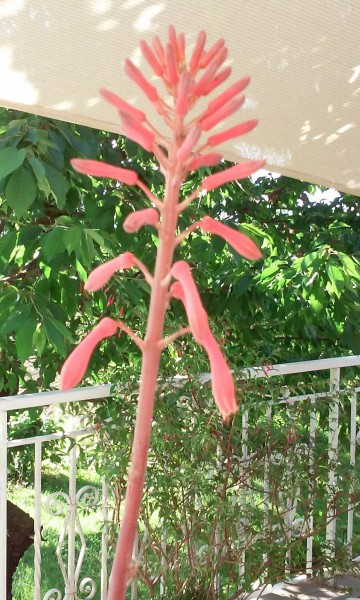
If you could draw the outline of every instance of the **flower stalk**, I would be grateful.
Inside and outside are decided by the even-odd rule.
[[[78,384],[84,375],[92,352],[97,344],[115,334],[119,329],[125,331],[142,351],[142,364],[138,405],[124,510],[109,585],[108,600],[125,600],[127,586],[138,568],[132,561],[132,550],[135,538],[143,491],[161,353],[168,344],[189,331],[208,354],[212,376],[212,390],[215,401],[225,421],[237,410],[234,382],[226,361],[211,331],[206,311],[202,304],[190,267],[184,260],[173,263],[174,249],[198,226],[206,233],[220,235],[238,252],[248,259],[258,259],[261,254],[255,243],[242,233],[206,216],[178,233],[178,217],[198,195],[230,181],[248,176],[263,165],[265,161],[250,161],[218,172],[205,178],[197,190],[187,198],[180,201],[181,186],[190,171],[206,166],[213,166],[221,161],[222,154],[210,150],[225,141],[251,131],[258,121],[252,120],[213,135],[201,143],[201,136],[237,111],[243,103],[244,97],[239,95],[250,82],[247,77],[235,82],[224,92],[215,98],[199,116],[190,118],[189,114],[199,98],[209,94],[230,76],[231,68],[226,66],[221,70],[227,58],[227,49],[222,38],[206,51],[206,33],[200,32],[188,64],[185,55],[185,37],[170,26],[168,40],[164,47],[155,35],[151,46],[143,40],[140,45],[144,58],[157,76],[161,78],[173,102],[164,101],[159,95],[157,89],[129,59],[125,63],[125,72],[141,89],[164,120],[170,132],[167,136],[160,134],[148,121],[145,114],[111,92],[101,89],[102,96],[118,110],[124,134],[155,154],[165,179],[164,198],[158,198],[139,178],[136,172],[91,160],[73,159],[72,166],[80,172],[97,177],[115,178],[128,185],[138,185],[152,206],[136,211],[127,217],[124,223],[124,230],[131,234],[144,226],[155,227],[159,238],[154,272],[150,273],[145,265],[130,252],[126,252],[98,267],[90,274],[86,286],[87,291],[95,291],[106,285],[116,271],[136,267],[140,269],[151,289],[149,312],[144,340],[122,322],[105,316],[75,349],[65,362],[61,374],[61,389],[67,389]],[[172,298],[182,301],[190,327],[182,327],[164,339],[164,324],[167,308]]]

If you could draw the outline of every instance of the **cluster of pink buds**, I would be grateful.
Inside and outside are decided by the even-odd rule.
[[[135,171],[92,160],[73,159],[72,166],[79,172],[96,177],[106,177],[141,188],[150,206],[129,215],[123,225],[126,233],[133,233],[143,226],[156,227],[159,237],[158,257],[154,275],[130,252],[126,252],[98,267],[91,273],[84,288],[92,292],[104,287],[118,270],[139,268],[152,290],[148,329],[144,340],[121,321],[104,317],[70,355],[64,364],[61,375],[61,389],[67,389],[78,384],[83,377],[95,346],[104,339],[113,335],[120,329],[127,333],[144,353],[154,344],[161,351],[166,345],[190,330],[195,340],[203,346],[209,357],[211,369],[213,396],[224,419],[237,410],[234,385],[229,369],[209,327],[208,319],[188,264],[182,260],[173,264],[173,254],[176,247],[197,227],[207,233],[220,236],[240,254],[248,259],[257,259],[262,256],[255,243],[245,235],[208,216],[202,218],[183,231],[178,231],[178,217],[197,197],[230,181],[247,177],[263,166],[263,160],[243,162],[204,178],[200,186],[185,199],[181,199],[181,186],[190,172],[203,167],[213,166],[221,162],[222,154],[213,150],[225,142],[250,132],[257,125],[257,120],[252,119],[224,129],[210,132],[239,109],[244,103],[243,92],[251,78],[246,77],[233,82],[227,89],[210,100],[200,114],[192,114],[199,99],[207,97],[230,77],[231,69],[226,63],[228,51],[222,38],[206,51],[206,35],[203,31],[199,33],[190,57],[185,56],[185,37],[170,25],[166,46],[155,35],[150,46],[145,40],[140,43],[142,54],[156,76],[162,80],[166,91],[166,100],[160,95],[157,89],[129,59],[125,63],[125,72],[138,86],[165,122],[170,134],[160,133],[148,120],[144,112],[133,106],[112,92],[102,89],[101,94],[118,112],[123,134],[156,156],[165,179],[165,193],[163,198],[157,197],[141,180]],[[163,339],[164,314],[171,298],[181,299],[190,325]]]

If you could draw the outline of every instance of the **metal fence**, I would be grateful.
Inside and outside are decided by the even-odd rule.
[[[83,436],[96,435],[95,428],[74,429],[22,439],[8,439],[8,419],[12,412],[21,409],[73,404],[80,402],[110,398],[110,385],[77,389],[67,392],[52,392],[0,398],[0,598],[6,598],[7,495],[8,451],[14,448],[34,446],[35,452],[34,479],[35,498],[33,510],[34,520],[34,600],[75,600],[79,598],[106,600],[108,577],[108,530],[109,512],[107,483],[103,482],[101,488],[88,485],[77,488],[77,446],[73,443],[69,453],[69,482],[68,491],[55,492],[43,503],[42,480],[43,444],[65,438],[76,440]],[[327,493],[325,526],[328,560],[334,558],[338,533],[335,497],[339,486],[337,478],[337,466],[339,453],[340,403],[342,370],[360,365],[360,356],[354,356],[275,365],[248,369],[245,374],[249,379],[270,378],[273,385],[278,385],[275,378],[281,378],[281,386],[285,385],[283,377],[323,371],[329,371],[328,391],[289,395],[284,387],[276,403],[291,406],[303,402],[307,402],[309,422],[307,450],[308,474],[314,473],[316,460],[315,449],[318,432],[317,406],[326,398],[328,410],[327,419]],[[357,504],[355,491],[355,467],[357,440],[357,397],[360,387],[355,387],[347,391],[349,402],[349,437],[346,455],[349,462],[349,485],[347,489],[347,521],[345,542],[348,553],[352,553],[354,513]],[[62,589],[55,588],[45,591],[41,589],[42,573],[42,528],[46,511],[59,520],[59,538],[56,551],[56,557],[63,581]],[[306,572],[309,577],[313,572],[313,531],[316,507],[311,501],[316,492],[309,483],[306,524],[303,519],[295,519],[297,506],[297,483],[293,482],[293,497],[284,497],[285,508],[283,518],[289,528],[283,533],[285,537],[295,535],[295,530],[305,532],[306,548]],[[99,590],[91,575],[84,577],[82,571],[86,548],[86,538],[82,526],[82,511],[84,507],[89,510],[100,506],[101,536],[101,573]],[[246,475],[252,460],[253,452],[249,438],[252,424],[250,407],[245,404],[242,410],[242,438],[240,468],[243,472],[242,487],[239,491],[239,503],[244,509],[251,500],[250,476]],[[265,529],[270,522],[271,504],[271,467],[283,459],[271,451],[264,460],[263,471],[262,496],[263,524]],[[245,575],[249,523],[243,524],[239,528],[239,542],[244,548],[238,569],[239,578]],[[277,408],[271,399],[266,403],[266,417],[270,423]],[[290,548],[286,553],[284,564],[284,577],[290,574],[291,552]],[[131,586],[131,600],[137,599],[137,580]],[[159,576],[159,597],[166,592],[163,578]],[[291,461],[285,465],[288,480],[293,477]],[[161,540],[166,546],[166,530]],[[254,581],[254,588],[262,582]],[[216,588],[221,585],[217,577]],[[202,379],[207,380],[210,376],[204,375]],[[267,558],[265,550],[263,558],[266,562]],[[272,530],[274,536],[279,534]]]

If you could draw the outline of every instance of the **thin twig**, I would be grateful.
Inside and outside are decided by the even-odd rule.
[[[171,335],[165,338],[159,342],[159,345],[162,350],[172,343],[181,336],[186,334],[190,332],[190,328],[188,327],[183,327]]]

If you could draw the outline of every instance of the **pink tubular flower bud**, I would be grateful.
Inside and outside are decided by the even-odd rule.
[[[106,101],[113,105],[117,110],[121,112],[125,112],[131,115],[135,119],[141,122],[146,119],[146,115],[140,110],[134,107],[129,104],[124,100],[115,94],[104,88],[100,88],[100,93]]]
[[[211,82],[213,78],[221,63],[219,57],[215,57],[211,62],[200,79],[195,83],[193,91],[194,95],[198,97],[202,95],[204,90]],[[225,51],[225,48],[222,49]]]
[[[206,34],[203,30],[199,32],[190,61],[190,70],[192,74],[198,67],[201,56],[202,56],[206,40]]]
[[[207,141],[207,146],[213,147],[218,145],[235,137],[238,137],[246,134],[253,130],[257,125],[259,120],[254,119],[241,123],[222,132],[209,137]]]
[[[242,92],[248,85],[250,82],[250,77],[245,77],[233,84],[225,91],[221,94],[209,102],[208,106],[208,110],[215,111],[221,107],[235,96]]]
[[[115,334],[118,328],[115,320],[105,316],[72,352],[66,360],[61,370],[60,379],[60,390],[64,391],[75,387],[81,380],[85,373],[92,354],[96,346],[103,340]]]
[[[173,264],[171,271],[172,276],[179,281],[183,292],[182,292],[179,286],[172,288],[173,297],[181,297],[183,300],[187,314],[190,327],[195,340],[199,343],[202,343],[202,341],[209,331],[208,318],[205,310],[203,306],[194,280],[192,276],[190,268],[187,262],[183,261],[179,261]],[[183,299],[180,295],[183,293]]]
[[[188,109],[188,96],[190,85],[190,78],[189,74],[184,70],[181,74],[178,87],[176,101],[175,110],[178,115],[184,116]]]
[[[127,216],[123,224],[124,230],[128,233],[134,233],[144,225],[154,225],[158,223],[158,213],[156,209],[152,208],[148,208],[144,209],[135,211]]]
[[[238,408],[235,397],[235,391],[234,382],[228,366],[210,330],[208,335],[202,343],[209,357],[211,372],[211,383],[214,399],[221,414],[224,420],[228,420],[229,416],[237,412]]]
[[[158,98],[158,93],[156,88],[146,80],[139,69],[134,65],[130,59],[126,59],[124,69],[129,78],[131,78],[142,90],[151,102],[156,102]]]
[[[203,131],[207,131],[216,125],[221,121],[225,119],[230,116],[240,108],[244,102],[245,98],[243,95],[242,97],[234,99],[230,101],[214,112],[213,112],[204,118],[200,121],[201,128]],[[208,111],[204,114],[206,115]]]
[[[195,170],[201,167],[213,166],[220,162],[223,156],[219,153],[209,153],[203,155],[197,156],[193,159],[189,166],[189,170]]]
[[[209,356],[211,371],[211,382],[214,399],[224,420],[237,411],[234,384],[230,371],[209,327],[207,316],[200,299],[188,265],[181,260],[173,266],[172,273],[175,277],[180,276],[178,281],[172,284],[170,291],[172,297],[179,299],[183,302],[188,318],[189,323],[194,339],[203,346]],[[193,306],[189,303],[193,302]]]
[[[163,72],[163,68],[162,66],[157,59],[154,53],[147,43],[143,40],[141,40],[140,43],[140,47],[143,55],[146,60],[157,76],[161,76]]]
[[[168,30],[169,43],[173,51],[173,55],[176,63],[180,62],[179,61],[179,50],[177,37],[175,29],[173,25],[169,25]]]
[[[155,135],[151,132],[138,121],[131,116],[130,114],[121,112],[120,114],[122,121],[122,131],[124,135],[137,143],[143,147],[146,151],[151,152],[153,149],[155,142]]]
[[[210,50],[203,54],[199,62],[200,69],[201,68],[206,68],[208,65],[212,60],[220,51],[225,45],[225,40],[221,37],[212,47]]]
[[[222,48],[217,56],[212,60],[202,76],[199,80],[195,85],[193,91],[194,95],[198,97],[204,94],[204,91],[211,82],[216,72],[226,58],[227,54],[227,48]]]
[[[117,180],[129,185],[135,185],[138,181],[138,176],[136,172],[111,165],[110,164],[94,160],[86,159],[71,159],[71,164],[74,169],[80,173],[96,177],[104,177]]]
[[[164,67],[165,65],[165,51],[160,40],[158,36],[154,36],[152,43],[154,50],[160,64]]]
[[[264,160],[259,160],[257,161],[249,161],[245,163],[241,163],[210,176],[207,177],[202,181],[201,188],[209,191],[218,187],[228,182],[233,180],[246,178],[259,169],[264,166],[265,162]]]
[[[216,75],[212,81],[206,86],[204,87],[203,91],[203,95],[207,95],[213,91],[214,89],[220,85],[225,81],[226,81],[231,74],[232,70],[231,67],[226,67]]]
[[[130,252],[125,252],[117,257],[108,261],[94,269],[90,274],[85,285],[85,290],[89,292],[95,292],[105,285],[117,270],[132,268],[135,264],[135,256]]]
[[[179,77],[178,74],[176,62],[174,55],[173,47],[169,44],[167,44],[166,49],[166,73],[168,82],[171,86],[175,86],[178,82]]]
[[[197,124],[190,129],[187,135],[180,148],[178,149],[176,157],[178,161],[183,162],[189,157],[191,152],[199,139],[201,134],[201,127]]]
[[[256,244],[246,235],[233,229],[228,226],[218,222],[214,219],[206,215],[199,223],[201,229],[206,232],[215,234],[223,238],[229,244],[233,247],[236,252],[248,259],[255,260],[261,258],[262,255]]]
[[[183,33],[179,33],[177,41],[178,46],[179,56],[178,60],[179,66],[183,66],[185,59],[185,37]]]

